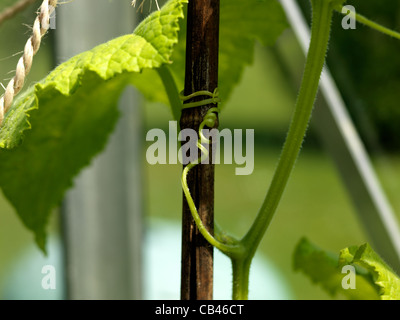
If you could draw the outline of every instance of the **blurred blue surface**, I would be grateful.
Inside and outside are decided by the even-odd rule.
[[[160,220],[151,220],[149,231],[145,238],[145,246],[148,250],[145,256],[144,266],[144,270],[149,272],[145,278],[145,299],[180,299],[180,293],[181,229],[179,222],[175,222]],[[252,265],[250,276],[249,299],[256,300],[287,300],[293,298],[290,286],[285,280],[277,268],[267,258],[257,254]],[[217,250],[214,250],[214,299],[219,300],[230,300],[232,295],[232,269],[230,259]],[[176,248],[176,250],[171,250],[171,248]]]
[[[64,269],[60,239],[55,236],[50,236],[47,247],[47,257],[45,257],[33,243],[22,252],[14,262],[10,263],[8,275],[5,281],[3,292],[2,299],[13,300],[59,300],[64,298],[65,287],[64,276]],[[55,289],[43,289],[42,284],[42,279],[50,274],[48,273],[42,273],[42,268],[49,265],[55,268]]]
[[[65,299],[65,293],[64,270],[60,238],[53,236],[49,238],[48,251],[48,256],[44,257],[33,244],[22,253],[9,267],[10,271],[5,283],[2,299],[21,300],[46,300]],[[180,299],[180,268],[181,254],[180,250],[181,232],[179,223],[161,220],[153,220],[148,222],[144,240],[144,260],[143,264],[144,280],[144,299]],[[292,299],[291,289],[277,268],[265,257],[257,255],[254,260],[251,271],[250,282],[249,299]],[[215,249],[214,274],[214,299],[231,299],[231,264],[229,259]],[[42,288],[42,279],[47,275],[42,273],[42,268],[47,265],[55,266],[56,274],[56,290],[46,289]]]

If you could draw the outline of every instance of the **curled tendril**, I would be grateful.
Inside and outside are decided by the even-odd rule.
[[[212,144],[211,140],[204,136],[203,132],[202,132],[205,126],[212,128],[216,123],[217,119],[217,115],[220,111],[218,107],[212,107],[207,112],[199,126],[199,139],[197,142],[197,146],[201,151],[201,156],[195,160],[190,162],[183,170],[181,180],[183,190],[190,210],[193,218],[200,232],[209,243],[225,254],[231,257],[238,256],[243,253],[243,246],[240,245],[238,240],[235,239],[222,233],[219,227],[215,227],[215,237],[208,231],[201,220],[187,184],[187,178],[189,171],[209,157],[209,150],[201,144]],[[185,97],[181,92],[180,97],[183,102],[184,102],[198,96],[207,96],[211,98],[200,101],[185,103],[183,106],[184,109],[202,106],[212,104],[217,104],[221,101],[218,95],[218,89],[215,89],[214,92],[204,91],[199,91]]]

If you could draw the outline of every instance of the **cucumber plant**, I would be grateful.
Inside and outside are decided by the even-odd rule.
[[[5,102],[10,100],[7,95],[1,98],[4,115],[0,130],[0,186],[26,227],[34,232],[37,245],[46,251],[46,224],[51,210],[59,205],[65,192],[72,184],[72,178],[102,150],[118,118],[117,99],[126,85],[135,85],[148,100],[163,102],[170,106],[172,115],[175,120],[179,119],[183,109],[179,88],[183,88],[185,64],[185,7],[188,0],[169,0],[160,8],[156,0],[157,10],[144,19],[132,34],[122,36],[74,57],[57,67],[45,78],[17,96],[9,107],[4,107]],[[273,218],[299,154],[311,116],[329,43],[332,17],[335,11],[341,12],[345,0],[311,0],[312,8],[311,40],[302,80],[293,115],[279,161],[266,196],[254,221],[247,233],[240,239],[230,235],[215,223],[215,233],[209,232],[200,218],[186,181],[187,174],[199,161],[192,161],[182,173],[182,186],[193,218],[204,239],[231,259],[233,270],[233,299],[248,299],[250,266],[257,249]],[[209,103],[217,105],[211,112],[218,112],[232,92],[244,69],[253,59],[255,40],[264,45],[272,45],[287,25],[284,12],[276,0],[221,0],[220,53],[218,96],[210,92],[202,95],[212,95]],[[345,263],[358,264],[357,273],[367,283],[361,293],[349,298],[369,298],[399,299],[400,280],[368,246],[350,247],[341,253],[337,266],[319,250],[304,239],[296,249],[295,267],[304,271],[330,291],[337,292],[339,286],[331,281],[339,278],[339,267]],[[358,21],[388,35],[399,38],[399,34],[356,14]],[[200,137],[204,127],[214,127],[216,115],[207,113],[199,128]],[[10,86],[19,91],[21,84],[14,81]],[[29,69],[26,60],[22,59],[20,68]],[[40,32],[44,34],[47,29],[43,27]],[[317,272],[319,266],[326,271]],[[208,155],[204,152],[198,160]],[[57,6],[57,0],[50,3]]]

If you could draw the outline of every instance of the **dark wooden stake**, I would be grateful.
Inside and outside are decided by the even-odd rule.
[[[188,6],[187,21],[187,41],[185,87],[185,96],[203,89],[212,92],[218,85],[219,22],[219,16],[220,0],[190,0]],[[199,232],[194,222],[185,198],[183,196],[182,239],[181,300],[213,300],[213,249]],[[188,185],[202,221],[208,230],[213,234],[214,218],[214,164],[200,164],[190,171],[188,177]],[[190,128],[197,131],[208,109],[216,105],[209,105],[196,108],[183,109],[180,123],[181,129]],[[205,99],[200,96],[197,100]]]

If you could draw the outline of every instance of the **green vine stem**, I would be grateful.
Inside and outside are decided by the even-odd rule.
[[[313,11],[312,17],[311,40],[302,81],[295,109],[284,146],[274,175],[268,192],[260,210],[252,226],[246,235],[243,240],[247,247],[253,251],[248,255],[253,255],[261,239],[270,223],[278,205],[301,148],[311,115],[318,88],[320,76],[324,65],[330,34],[330,29],[333,10],[333,1],[319,0],[311,0]]]
[[[330,34],[333,11],[341,11],[344,0],[311,0],[312,8],[312,16],[311,39],[305,68],[299,94],[297,98],[295,110],[281,155],[268,192],[259,212],[253,224],[248,232],[241,241],[242,245],[246,248],[246,256],[233,262],[234,275],[238,278],[234,283],[233,297],[241,299],[247,296],[249,271],[251,261],[275,213],[291,173],[294,167],[303,142],[311,115],[318,88],[320,76],[322,71],[328,46]],[[396,32],[371,21],[360,14],[355,15],[357,21],[385,34],[400,39],[400,34]]]
[[[247,259],[239,258],[241,259],[231,259],[232,265],[233,276],[232,291],[232,300],[247,300],[249,291],[249,273],[250,267],[252,260],[251,258]]]
[[[246,298],[248,289],[240,286],[242,284],[247,286],[248,282],[250,263],[247,261],[251,261],[275,213],[289,178],[299,154],[311,115],[318,88],[320,76],[324,65],[330,35],[332,15],[335,7],[339,1],[325,0],[311,0],[312,6],[312,16],[311,39],[301,86],[297,99],[294,113],[275,173],[265,199],[253,224],[248,232],[241,241],[244,245],[246,249],[246,257],[236,263],[243,265],[241,278],[245,278],[248,280],[241,280],[238,285],[233,294],[235,298],[239,297]]]

